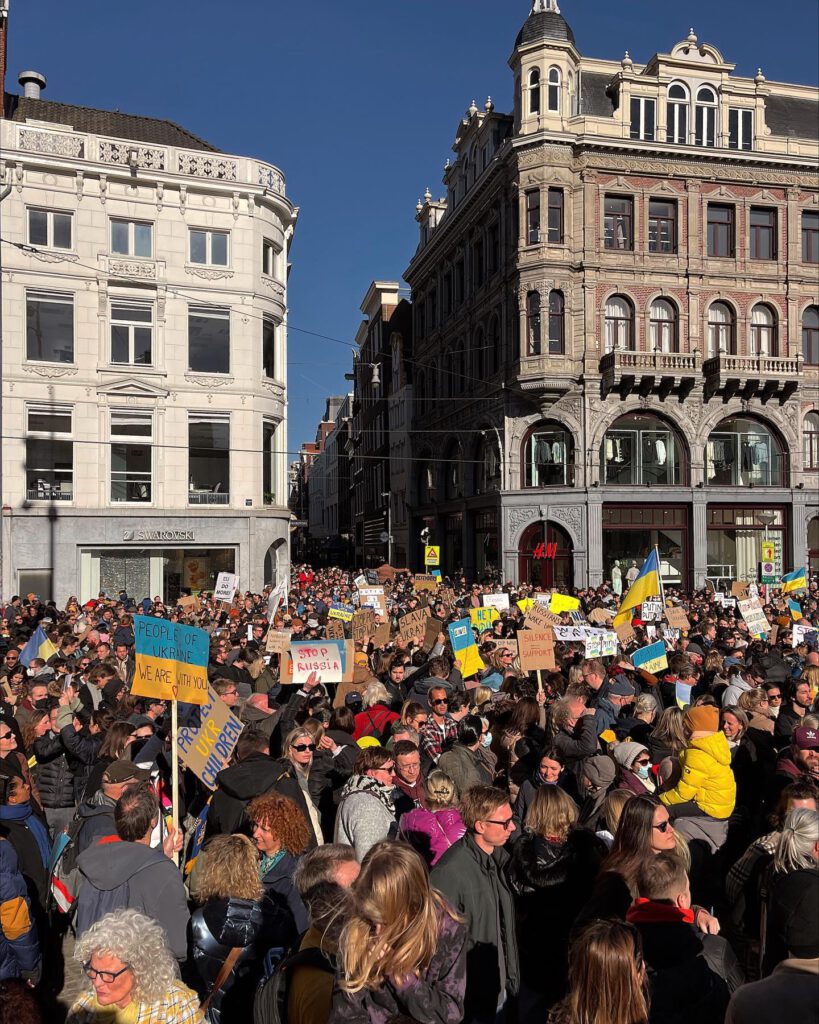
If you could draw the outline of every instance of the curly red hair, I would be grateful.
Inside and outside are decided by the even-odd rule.
[[[301,854],[307,847],[310,837],[310,829],[302,812],[294,801],[275,792],[271,792],[255,798],[247,805],[247,815],[254,823],[258,823],[270,829],[287,852],[294,856]]]

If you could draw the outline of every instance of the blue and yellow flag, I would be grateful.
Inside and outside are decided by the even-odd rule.
[[[807,590],[806,572],[804,566],[792,571],[791,573],[783,575],[781,579],[781,589],[783,594],[794,592],[801,590]]]
[[[662,592],[661,587],[659,565],[656,547],[644,561],[639,573],[622,601],[618,612],[613,621],[614,627],[631,621],[631,616],[628,612],[640,605],[648,598],[661,596]]]
[[[44,629],[40,625],[21,652],[19,658],[19,660],[27,669],[34,658],[40,658],[46,661],[55,654],[57,653],[57,649],[48,637]]]
[[[801,605],[796,601],[788,599],[787,603],[792,619],[797,622],[801,620],[803,616]]]

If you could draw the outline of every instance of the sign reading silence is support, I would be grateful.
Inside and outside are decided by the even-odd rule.
[[[208,686],[207,669],[209,654],[209,639],[207,631],[152,617],[134,616],[135,645],[135,672],[131,691],[134,695],[203,705],[208,703]]]

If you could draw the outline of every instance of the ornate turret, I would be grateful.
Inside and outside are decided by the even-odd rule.
[[[542,40],[555,40],[568,42],[575,46],[575,39],[571,28],[562,15],[557,0],[534,0],[530,14],[520,31],[515,42],[516,47],[525,44]]]

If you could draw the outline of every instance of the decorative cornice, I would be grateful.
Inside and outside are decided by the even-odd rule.
[[[72,134],[44,131],[21,127],[19,133],[19,145],[21,150],[25,151],[72,158],[81,158],[84,154],[84,140]]]
[[[110,276],[137,278],[155,280],[157,276],[156,264],[152,262],[132,260],[118,260],[109,258],[108,263],[108,272]]]
[[[123,166],[162,171],[166,166],[166,154],[164,150],[159,148],[127,142],[118,142],[100,138],[99,145],[99,158],[101,162],[110,163]]]
[[[184,267],[185,273],[191,276],[195,276],[207,280],[231,279],[235,273],[231,270],[220,270],[187,266]]]
[[[78,372],[78,367],[67,365],[47,365],[24,363],[20,366],[24,372],[37,375],[45,378],[52,379],[68,376],[75,376]]]
[[[263,285],[274,293],[278,299],[284,301],[284,287],[277,281],[269,277],[262,275],[261,280]]]
[[[209,375],[192,372],[186,372],[184,376],[186,381],[193,383],[204,388],[213,388],[226,387],[234,382],[234,377],[230,375]]]

